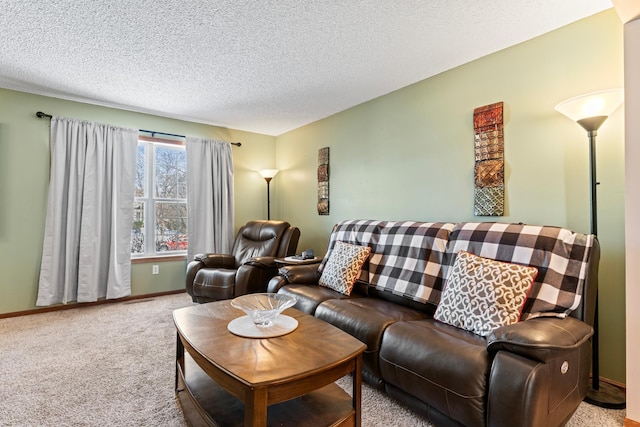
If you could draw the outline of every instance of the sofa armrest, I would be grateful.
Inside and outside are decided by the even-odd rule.
[[[257,257],[251,258],[243,264],[248,265],[254,266],[260,268],[277,268],[275,261],[275,257],[262,256],[264,257]]]
[[[276,293],[280,290],[279,289],[288,284],[283,276],[277,275],[273,277],[272,277],[268,283],[267,286],[267,292],[270,293]]]
[[[193,288],[193,282],[198,271],[204,267],[203,263],[198,260],[193,260],[187,264],[185,284],[187,293],[191,296],[195,303],[195,298]]]
[[[277,274],[277,269],[275,265],[271,268],[269,268],[263,265],[254,265],[250,263],[246,263],[238,267],[235,279],[234,296],[235,297],[251,293],[266,292],[268,283],[271,278]]]
[[[561,318],[541,317],[498,328],[487,336],[487,349],[489,353],[494,355],[501,350],[511,352],[541,362],[557,357],[567,351],[578,348],[593,335],[593,328],[584,322],[571,317]]]
[[[215,254],[212,253],[208,254],[199,254],[195,255],[194,260],[200,262],[207,268],[235,268],[235,256],[228,254]]]
[[[279,270],[279,275],[283,277],[288,284],[317,284],[320,276],[318,269],[320,264],[316,263],[317,264],[296,265],[281,267]]]

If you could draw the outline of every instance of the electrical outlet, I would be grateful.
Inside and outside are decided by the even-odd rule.
[[[152,266],[152,274],[155,274],[153,275],[159,274],[159,264],[158,266],[157,264]]]

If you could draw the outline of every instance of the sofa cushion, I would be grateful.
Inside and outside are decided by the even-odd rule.
[[[490,359],[484,338],[464,330],[429,319],[415,321],[397,322],[388,326],[383,335],[379,353],[381,374],[384,381],[425,402],[452,419],[464,425],[485,426],[485,396],[490,366]]]
[[[441,301],[434,315],[436,320],[464,329],[482,336],[486,336],[499,327],[517,323],[520,318],[521,311],[537,272],[537,268],[502,262],[476,256],[466,251],[459,251],[450,274],[445,286]]]
[[[338,241],[332,251],[319,279],[318,284],[334,290],[346,295],[349,295],[364,263],[368,257],[371,251],[370,247],[355,245]]]
[[[486,258],[536,267],[539,271],[522,314],[522,320],[543,316],[564,317],[580,305],[584,285],[588,272],[589,262],[594,244],[595,236],[576,233],[560,227],[488,222],[457,223],[451,234],[444,267],[447,276],[457,254],[461,249]]]
[[[363,366],[379,378],[378,353],[383,332],[386,328],[397,321],[423,319],[429,317],[426,313],[373,297],[332,299],[322,302],[315,311],[315,317],[330,323],[365,343],[367,347],[363,356]]]

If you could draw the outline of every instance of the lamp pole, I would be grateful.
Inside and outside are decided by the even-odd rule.
[[[267,219],[270,220],[270,183],[271,181],[279,171],[280,170],[274,169],[264,169],[259,171],[258,171],[265,180],[267,184]]]
[[[590,179],[591,185],[590,193],[591,207],[590,228],[592,234],[597,235],[597,186],[598,184],[596,176],[596,141],[597,131],[602,124],[606,120],[608,116],[594,116],[577,120],[577,123],[587,131],[589,142]]]
[[[596,158],[595,154],[596,150],[596,143],[597,129],[588,131],[589,144],[590,166],[591,192],[591,233],[597,236],[597,186],[598,184],[596,176]]]
[[[619,89],[610,90],[597,92],[580,96],[567,100],[556,105],[555,109],[576,122],[587,131],[589,142],[591,209],[590,223],[591,233],[597,237],[597,187],[598,183],[596,177],[596,141],[597,131],[602,124],[623,102],[623,91]],[[599,364],[599,292],[596,291],[593,326],[594,332],[592,339],[592,372],[591,385],[588,389],[585,401],[589,403],[603,408],[622,409],[626,407],[626,397],[624,391],[606,382],[600,383]]]
[[[267,219],[270,220],[270,182],[272,179],[272,177],[265,177],[265,180],[267,184]]]
[[[591,388],[587,391],[586,402],[600,407],[614,409],[622,409],[626,407],[626,397],[623,392],[616,387],[605,383],[600,384],[599,363],[599,311],[598,292],[596,295],[594,320],[594,332],[592,340],[592,369]],[[597,186],[598,184],[596,174],[596,141],[597,131],[602,123],[606,120],[607,116],[596,116],[576,121],[587,131],[589,142],[590,171],[591,189],[591,233],[597,236]]]

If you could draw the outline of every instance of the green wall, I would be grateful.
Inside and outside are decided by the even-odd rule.
[[[49,120],[35,118],[35,112],[40,111],[55,115],[89,120],[121,126],[194,136],[242,142],[242,147],[232,147],[234,160],[235,212],[236,227],[251,219],[266,218],[266,195],[265,182],[255,170],[274,166],[275,137],[238,131],[64,100],[0,89],[0,305],[0,314],[35,309],[43,235],[49,171]],[[134,264],[132,270],[132,293],[136,295],[184,289],[185,260],[158,262],[161,274],[151,275],[151,263]]]
[[[570,97],[593,91],[623,86],[623,48],[622,25],[613,9],[472,62],[327,118],[279,136],[276,143],[277,167],[283,171],[274,179],[274,186],[279,194],[273,201],[278,215],[301,228],[300,249],[311,248],[323,254],[332,225],[343,219],[361,218],[395,220],[444,221],[493,220],[564,226],[582,232],[589,232],[589,179],[587,134],[582,128],[554,110],[554,105]],[[600,272],[601,375],[624,383],[624,191],[623,112],[621,108],[606,121],[598,132],[599,236],[602,248]],[[502,217],[474,217],[473,212],[473,109],[497,101],[504,101],[505,112],[506,215]],[[316,211],[317,149],[330,146],[330,216],[319,216]]]

